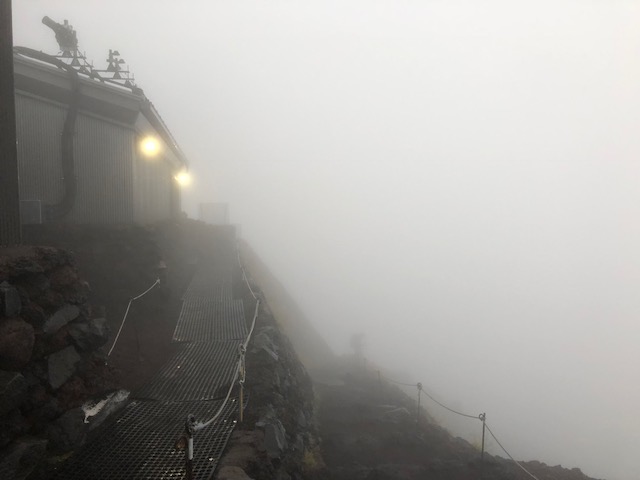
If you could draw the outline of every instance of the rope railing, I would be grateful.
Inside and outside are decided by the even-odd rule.
[[[246,275],[246,272],[241,262],[240,257],[239,249],[236,246],[236,251],[238,263],[241,269],[243,278],[252,295],[255,300],[259,300],[258,299],[250,284]]]
[[[426,391],[423,387],[423,384],[419,382],[414,383],[410,383],[400,382],[389,378],[382,374],[378,371],[379,377],[384,379],[392,383],[403,386],[413,387],[417,387],[419,392],[423,392],[428,398],[441,407],[455,414],[465,417],[473,419],[480,419],[482,414],[478,415],[471,415],[460,412],[451,408],[440,402]]]
[[[256,302],[254,313],[250,329],[244,341],[238,347],[238,360],[235,366],[234,373],[225,397],[222,403],[216,412],[209,420],[202,422],[198,422],[193,414],[187,416],[185,424],[185,432],[178,441],[177,445],[186,447],[185,455],[186,475],[187,480],[192,480],[193,476],[193,466],[194,448],[193,439],[195,433],[208,427],[216,422],[220,417],[230,399],[232,393],[237,381],[240,387],[239,411],[240,421],[243,421],[244,399],[244,386],[246,378],[246,362],[245,360],[247,348],[253,334],[259,312],[260,300],[257,295],[252,289],[244,268],[240,259],[239,251],[237,249],[237,258],[239,266],[242,272],[242,277],[244,281]],[[186,440],[185,445],[182,440]]]
[[[538,480],[538,478],[527,470],[520,462],[516,461],[510,453],[505,449],[501,443],[497,438],[489,427],[489,426],[485,424],[486,429],[504,452],[514,463],[533,479]]]
[[[400,382],[382,375],[379,369],[378,372],[378,379],[384,379],[391,383],[403,386],[412,387],[416,387],[418,391],[418,405],[417,420],[419,423],[420,407],[420,396],[422,392],[435,403],[446,410],[457,415],[468,418],[482,421],[482,435],[481,458],[481,469],[483,468],[485,445],[485,428],[500,447],[509,458],[513,462],[528,475],[535,480],[539,479],[526,469],[520,462],[516,461],[512,455],[506,450],[486,423],[486,413],[482,413],[476,416],[463,413],[451,408],[434,398],[434,397],[424,390],[423,384],[419,382],[413,383]]]
[[[107,360],[108,360],[118,341],[120,335],[125,324],[127,317],[129,313],[132,302],[142,297],[158,285],[161,283],[159,277],[151,286],[142,293],[134,297],[130,298],[124,315],[120,326],[113,343],[107,354]]]
[[[238,360],[235,366],[233,377],[222,404],[211,418],[204,422],[198,422],[193,414],[188,414],[185,424],[185,433],[178,441],[185,440],[185,446],[186,479],[193,480],[193,458],[194,454],[193,439],[195,433],[208,427],[216,422],[222,414],[229,400],[237,381],[240,387],[240,421],[242,421],[243,411],[243,397],[246,369],[245,359],[247,348],[255,328],[260,306],[260,301],[250,284],[245,270],[240,259],[239,251],[237,250],[237,260],[242,273],[242,277],[251,294],[256,301],[255,309],[250,330],[245,339],[239,346]],[[486,414],[472,415],[453,409],[439,401],[425,390],[420,382],[412,383],[402,382],[383,376],[378,369],[378,376],[380,380],[384,378],[388,382],[407,387],[416,387],[418,391],[418,415],[417,420],[419,424],[420,397],[422,392],[432,401],[444,409],[452,413],[463,417],[481,421],[482,427],[481,468],[483,468],[485,445],[485,429],[489,433],[504,452],[515,464],[534,480],[539,479],[531,473],[506,450],[486,423]],[[148,292],[144,292],[143,294],[133,299],[134,300]],[[155,286],[154,284],[149,290]]]

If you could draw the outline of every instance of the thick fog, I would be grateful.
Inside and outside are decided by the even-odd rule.
[[[103,69],[109,48],[118,49],[190,159],[194,182],[184,193],[184,209],[194,217],[198,202],[229,201],[232,220],[338,354],[348,352],[352,334],[364,332],[366,357],[408,381],[422,381],[429,392],[452,407],[475,415],[484,411],[495,434],[515,458],[582,468],[588,475],[618,480],[640,479],[637,453],[640,446],[640,363],[638,359],[640,294],[640,3],[633,1],[567,0],[545,1],[238,1],[14,1],[14,43],[56,54],[54,34],[39,22],[45,14],[57,21],[68,19],[77,31],[81,49]],[[455,432],[479,443],[480,422],[454,418],[427,400],[429,411]],[[502,454],[493,441],[489,451]]]

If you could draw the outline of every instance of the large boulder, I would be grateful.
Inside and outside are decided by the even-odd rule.
[[[286,433],[282,423],[278,420],[272,420],[264,426],[264,445],[268,455],[271,458],[279,458],[282,453],[287,447]]]
[[[0,320],[0,368],[7,370],[19,370],[28,364],[31,357],[35,339],[34,329],[31,325],[19,318],[9,318]]]
[[[50,334],[54,333],[62,327],[77,318],[80,313],[80,309],[74,305],[65,305],[58,310],[47,320],[43,326],[43,332],[46,334]]]
[[[87,322],[77,322],[70,325],[69,330],[69,334],[72,338],[76,346],[82,351],[89,351],[97,349],[104,344],[108,340],[109,332],[107,321],[105,318],[94,318]]]
[[[42,327],[47,318],[42,308],[38,305],[34,303],[30,303],[30,304],[23,306],[21,313],[21,318],[31,324],[34,328],[38,329]]]
[[[84,443],[88,429],[88,424],[84,423],[85,414],[82,408],[75,408],[66,412],[54,422],[49,427],[47,431],[50,449],[55,453],[64,453],[74,449],[80,446]]]
[[[72,345],[62,350],[51,354],[48,358],[48,380],[49,384],[54,390],[57,389],[67,381],[74,373],[76,369],[76,364],[82,359]]]

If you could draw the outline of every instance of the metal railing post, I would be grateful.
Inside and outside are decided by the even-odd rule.
[[[195,416],[190,413],[187,417],[185,424],[185,432],[187,440],[187,447],[185,451],[185,457],[186,479],[189,480],[193,480],[193,463],[194,449],[193,438],[195,430]]]
[[[480,476],[481,480],[483,478],[484,468],[484,461],[485,439],[485,428],[486,413],[483,413],[479,415],[479,417],[482,422],[482,434],[481,453],[480,472]]]
[[[418,382],[417,384],[418,394],[417,413],[417,420],[416,422],[419,427],[420,409],[421,395],[422,387],[423,389],[422,383]]]

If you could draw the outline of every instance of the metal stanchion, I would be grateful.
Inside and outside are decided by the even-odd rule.
[[[481,454],[480,475],[480,479],[484,478],[483,477],[484,463],[485,437],[485,427],[486,413],[479,414],[479,418],[482,422],[482,433]]]
[[[240,422],[243,422],[244,399],[244,394],[243,396],[244,388],[244,382],[245,381],[241,380],[239,382],[240,386],[239,407],[239,416]]]
[[[187,442],[187,446],[185,454],[186,480],[193,480],[193,460],[194,452],[193,437],[195,430],[195,416],[190,413],[187,417],[185,424],[185,434]]]
[[[416,386],[417,386],[418,392],[417,414],[417,420],[416,422],[419,426],[420,410],[421,394],[423,386],[422,387],[422,383],[418,382]]]
[[[244,399],[244,387],[246,370],[245,365],[245,359],[246,349],[242,343],[239,347],[240,365],[240,378],[239,383],[240,387],[239,404],[239,417],[241,423],[243,421]]]

